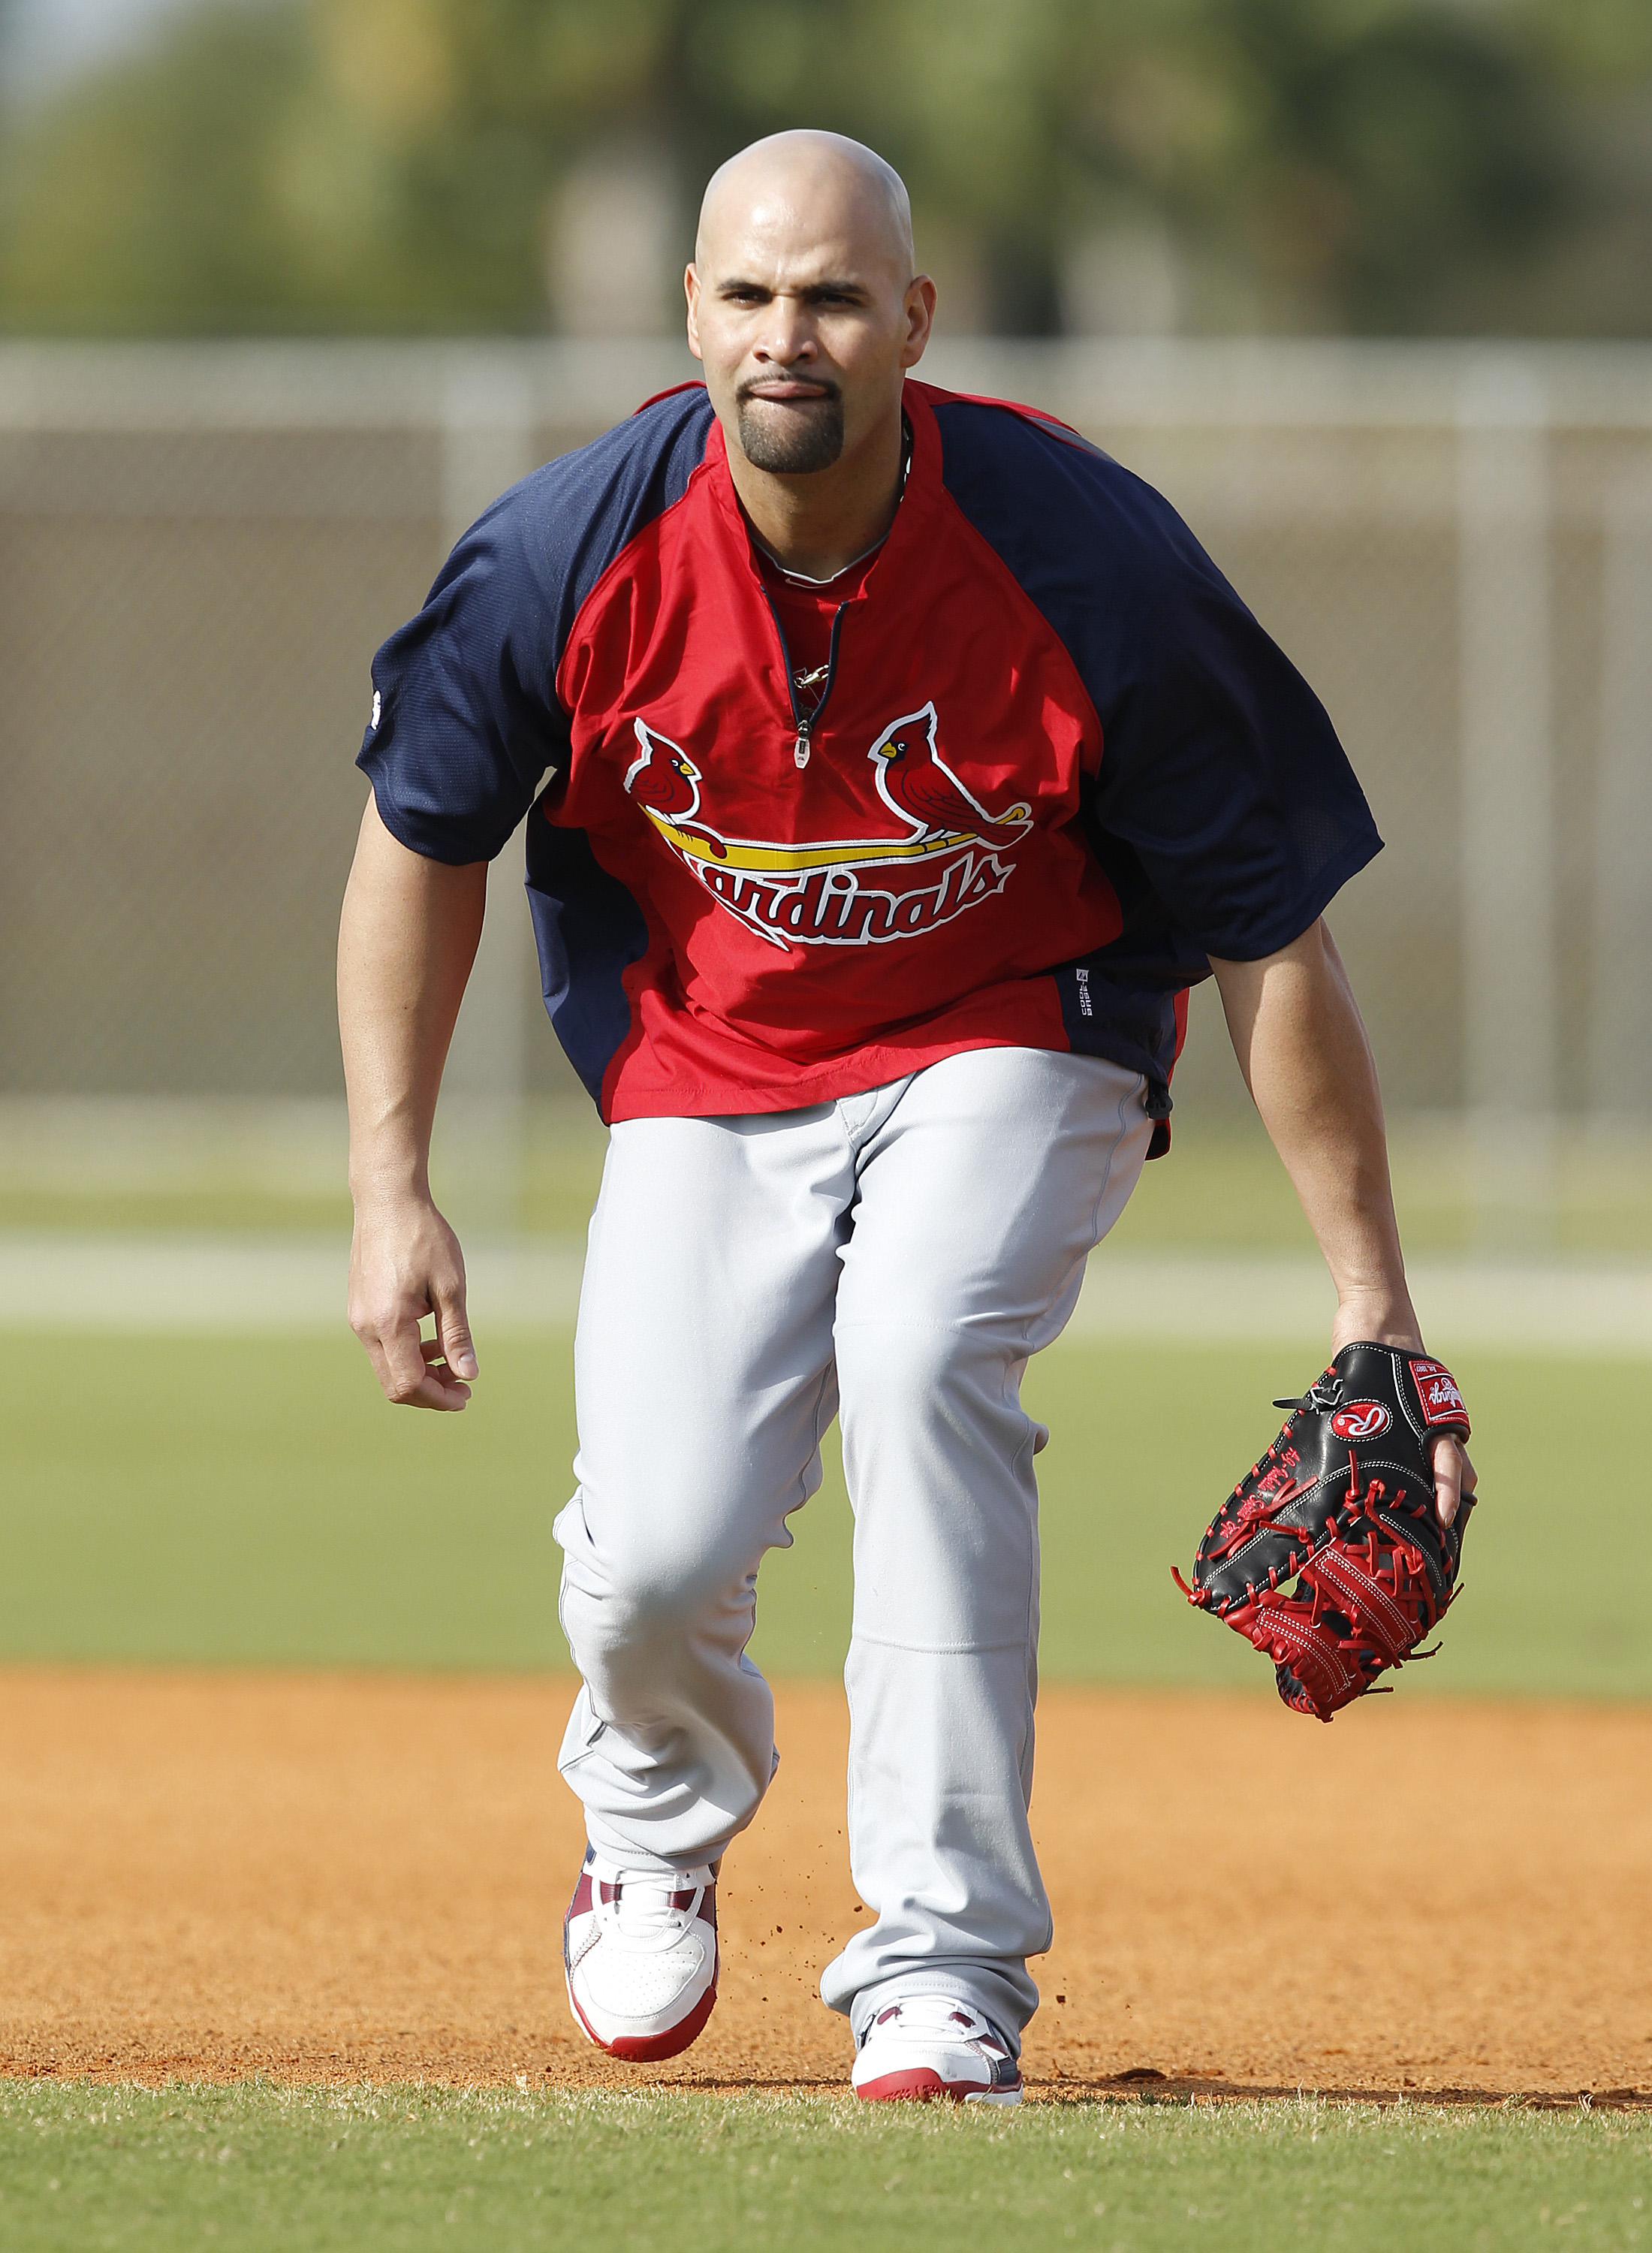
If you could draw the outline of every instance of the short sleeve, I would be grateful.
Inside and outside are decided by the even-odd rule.
[[[547,464],[501,497],[457,544],[419,614],[383,645],[373,662],[374,708],[358,763],[372,779],[380,818],[399,841],[425,856],[458,865],[496,856],[532,804],[547,770],[566,768],[571,756],[571,720],[556,695],[557,668],[580,606],[642,527],[680,501],[702,457],[714,418],[704,387],[695,382],[661,394],[598,439]]]
[[[1181,527],[1181,535],[1165,568],[1144,573],[1137,660],[1102,715],[1105,747],[1091,816],[1101,829],[1130,847],[1172,922],[1210,956],[1253,960],[1286,945],[1315,921],[1342,884],[1382,847],[1368,805],[1327,713],[1312,689]]]
[[[1342,883],[1382,847],[1363,792],[1324,708],[1161,495],[1076,434],[1003,406],[951,400],[939,407],[948,491],[1065,647],[1101,723],[1102,760],[1083,810],[1085,832],[1127,906],[1126,952],[1139,969],[1154,953],[1180,982],[1201,973],[1200,956],[1254,960],[1287,945],[1314,922]]]
[[[527,811],[547,770],[568,761],[570,725],[555,696],[553,620],[521,538],[519,488],[490,509],[456,547],[418,614],[385,643],[373,660],[373,713],[357,763],[371,778],[380,820],[401,842],[426,857],[457,865],[494,858]]]

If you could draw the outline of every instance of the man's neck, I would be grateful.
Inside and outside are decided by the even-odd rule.
[[[754,469],[735,441],[728,445],[728,467],[740,501],[759,541],[784,568],[819,581],[833,577],[878,544],[889,531],[901,498],[903,456],[903,425],[898,409],[854,451],[828,470],[799,476],[784,476]]]

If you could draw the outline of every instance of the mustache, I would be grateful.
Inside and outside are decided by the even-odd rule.
[[[829,378],[810,374],[783,378],[779,380],[802,381],[819,387],[819,396],[823,401],[838,402],[840,399],[840,387]],[[751,379],[737,387],[735,396],[737,405],[742,406],[751,403],[792,403],[784,401],[765,401],[757,386],[763,381],[774,381],[775,378]]]

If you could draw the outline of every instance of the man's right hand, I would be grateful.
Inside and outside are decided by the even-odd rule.
[[[388,1205],[358,1206],[352,1249],[348,1301],[349,1322],[368,1354],[385,1395],[393,1404],[448,1411],[463,1410],[479,1371],[467,1319],[464,1263],[457,1238],[432,1202],[412,1198]],[[427,1341],[421,1335],[421,1321],[427,1314],[436,1315],[436,1336]]]
[[[356,1210],[348,1298],[349,1319],[392,1403],[444,1410],[463,1409],[478,1369],[466,1318],[464,1264],[457,1240],[429,1196],[428,1154],[443,1067],[483,924],[487,863],[452,866],[420,856],[386,830],[372,797],[368,798],[341,917],[338,959],[339,1025],[351,1121],[351,1186]],[[436,1319],[436,1339],[422,1339],[420,1320],[429,1314]]]

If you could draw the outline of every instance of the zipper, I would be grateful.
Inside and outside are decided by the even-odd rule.
[[[825,682],[812,708],[805,709],[791,662],[790,654],[777,609],[766,584],[763,589],[773,617],[783,655],[783,664],[791,706],[791,717],[795,735],[793,745],[793,764],[799,771],[806,769],[811,757],[812,732],[823,715],[835,680],[840,628],[848,603],[840,603],[833,614]]]
[[[794,730],[793,757],[795,767],[800,771],[807,768],[811,757],[812,731],[821,718],[833,686],[838,658],[840,632],[847,602],[836,608],[832,625],[825,683],[812,708],[804,710],[778,612],[771,593],[758,575],[775,625],[781,649]],[[903,445],[899,495],[903,496],[912,462],[913,439],[912,429],[903,409]],[[864,562],[875,549],[869,549],[854,562]],[[881,548],[889,536],[887,533],[874,548]]]

